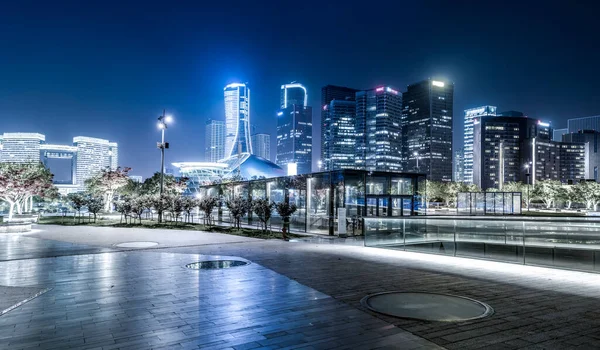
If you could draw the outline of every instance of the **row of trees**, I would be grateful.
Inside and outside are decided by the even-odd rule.
[[[521,192],[522,204],[528,207],[532,201],[541,202],[547,208],[557,207],[559,203],[563,203],[565,208],[570,209],[574,203],[580,203],[587,209],[592,210],[596,210],[600,200],[600,184],[594,181],[587,181],[578,183],[574,185],[570,185],[562,184],[560,181],[548,180],[535,181],[535,186],[524,184],[520,182],[509,182],[503,185],[502,192]],[[427,180],[425,184],[425,189],[419,192],[423,206],[427,206],[431,202],[437,201],[442,202],[449,207],[456,207],[457,196],[459,192],[481,192],[480,188],[473,184],[467,184],[456,182],[440,182]],[[488,189],[487,192],[495,192],[500,191],[497,189]]]
[[[41,163],[0,163],[0,198],[9,204],[9,210],[8,221],[12,220],[15,211],[19,214],[33,210],[33,197],[50,198],[56,198],[58,195],[58,191],[52,184],[53,174]]]

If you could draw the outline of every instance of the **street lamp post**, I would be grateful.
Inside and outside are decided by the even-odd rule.
[[[525,166],[527,173],[526,172],[527,190],[527,211],[529,211],[529,205],[530,201],[529,194],[529,181],[530,176],[529,169],[529,164],[526,164]]]
[[[417,151],[416,151],[412,154],[415,156],[416,160],[417,173],[418,171],[419,173],[419,156]]]
[[[165,131],[168,123],[172,122],[172,117],[165,114],[165,110],[163,110],[163,114],[157,118],[159,122],[158,125],[159,129],[161,129],[161,142],[157,146],[161,151],[161,164],[160,189],[159,193],[162,197],[164,190],[164,175],[165,149],[169,148],[169,144],[165,142]],[[159,222],[162,222],[162,210],[159,215]]]

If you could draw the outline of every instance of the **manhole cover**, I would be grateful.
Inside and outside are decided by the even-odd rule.
[[[384,314],[397,317],[430,321],[463,321],[481,318],[491,315],[494,311],[489,305],[470,298],[445,294],[441,294],[421,292],[387,292],[370,295],[365,297],[361,301],[362,305],[373,311]]]
[[[156,246],[159,244],[156,242],[151,242],[137,241],[135,242],[127,242],[116,244],[115,245],[116,247],[123,248],[146,248]]]
[[[223,269],[240,266],[248,265],[249,263],[245,261],[237,260],[213,260],[209,261],[204,261],[193,263],[187,264],[186,267],[190,269]]]

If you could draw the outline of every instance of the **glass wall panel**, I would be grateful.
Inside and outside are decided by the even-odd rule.
[[[414,192],[413,187],[413,183],[412,178],[398,177],[391,177],[391,195],[413,195]]]
[[[367,194],[381,195],[382,194],[388,194],[387,181],[388,178],[381,176],[367,176],[367,182],[366,186]]]
[[[331,187],[329,174],[323,173],[307,179],[307,218],[308,232],[328,233],[329,223],[329,213],[330,205]]]

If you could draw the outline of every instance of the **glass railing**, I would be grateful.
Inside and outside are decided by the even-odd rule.
[[[488,259],[515,263],[600,272],[600,221],[549,219],[521,220],[498,218],[439,218],[365,218],[364,232],[365,246],[465,257]]]

